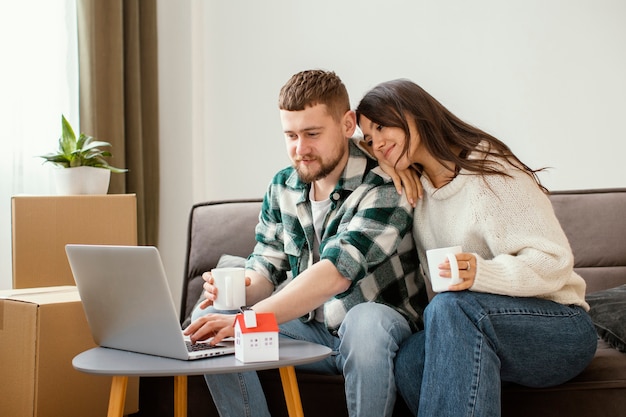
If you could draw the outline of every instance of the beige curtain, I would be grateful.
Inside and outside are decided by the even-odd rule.
[[[80,84],[80,131],[112,144],[111,165],[129,169],[128,173],[111,175],[110,193],[133,193],[137,194],[138,220],[138,244],[158,245],[159,190],[158,95],[156,0],[77,0]]]

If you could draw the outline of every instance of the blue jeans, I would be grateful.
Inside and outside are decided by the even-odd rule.
[[[323,323],[312,321],[307,324],[297,319],[280,325],[280,337],[309,341],[327,346],[333,350],[333,354],[324,360],[314,363],[296,367],[296,369],[328,374],[343,374],[345,378],[346,399],[350,416],[369,416],[376,417],[391,416],[396,398],[396,389],[393,368],[393,362],[400,344],[411,335],[409,324],[403,316],[388,306],[375,303],[362,303],[350,309],[341,325],[337,337],[330,334]],[[256,372],[204,375],[214,401],[221,417],[266,417],[270,416],[262,388]]]
[[[435,296],[424,312],[425,330],[413,335],[403,343],[397,356],[395,370],[398,390],[415,416],[477,416],[484,417],[501,416],[500,394],[502,381],[511,382],[531,387],[543,387],[561,384],[574,377],[586,367],[593,357],[597,346],[597,334],[587,313],[580,307],[563,305],[550,301],[534,298],[518,298],[467,291],[441,293]]]

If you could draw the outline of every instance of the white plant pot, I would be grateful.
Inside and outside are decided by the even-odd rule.
[[[55,169],[54,171],[57,194],[62,195],[101,194],[107,194],[109,186],[111,172],[109,169],[85,166],[79,166],[81,167],[63,168]]]

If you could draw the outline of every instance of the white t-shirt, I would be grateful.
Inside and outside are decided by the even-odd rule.
[[[326,198],[325,200],[315,201],[314,198],[314,184],[312,184],[309,197],[311,203],[314,229],[316,238],[312,248],[313,260],[314,263],[319,261],[320,257],[319,248],[321,240],[321,236],[324,229],[324,225],[326,218],[331,206],[331,198]],[[316,309],[314,317],[316,321],[324,322],[324,306],[322,305]]]

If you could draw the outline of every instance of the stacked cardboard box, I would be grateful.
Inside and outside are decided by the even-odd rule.
[[[111,378],[82,373],[73,369],[72,360],[76,355],[95,346],[89,330],[77,289],[73,286],[50,287],[0,291],[0,365],[2,382],[0,386],[0,415],[18,417],[105,416],[107,411]],[[137,411],[137,382],[135,378],[129,384],[126,406],[126,414]]]
[[[0,416],[23,417],[63,417],[105,416],[107,412],[111,381],[110,377],[90,375],[74,370],[71,360],[78,354],[95,346],[65,252],[65,245],[70,243],[137,245],[136,195],[83,195],[78,196],[17,196],[12,198],[13,289],[0,292]],[[125,414],[136,412],[138,408],[138,378],[131,378],[128,385]]]
[[[98,244],[137,245],[137,225],[136,196],[132,194],[114,195],[44,196],[16,196],[12,198],[12,230],[13,288],[26,288],[75,284],[65,253],[65,245],[69,243]]]

